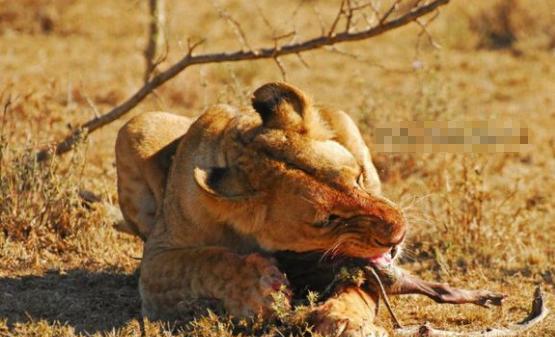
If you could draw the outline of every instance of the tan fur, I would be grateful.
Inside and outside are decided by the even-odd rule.
[[[378,298],[375,294],[369,294],[354,285],[340,290],[337,294],[315,309],[310,315],[309,320],[315,324],[316,332],[323,336],[334,336],[351,337],[368,336],[383,337],[387,336],[387,332],[383,329],[373,324],[377,312]]]
[[[186,132],[192,123],[191,119],[173,114],[161,112],[149,113],[134,118],[120,129],[116,142],[116,161],[118,180],[118,191],[120,206],[126,222],[119,224],[118,229],[128,233],[138,235],[145,239],[148,235],[155,222],[158,205],[161,205],[165,182],[171,159],[178,145],[174,142]]]
[[[140,286],[144,313],[151,318],[175,316],[180,302],[193,298],[215,298],[221,300],[225,308],[233,315],[272,314],[273,292],[288,282],[266,252],[285,250],[300,252],[316,251],[360,257],[370,257],[387,252],[404,238],[406,227],[404,217],[395,205],[381,196],[380,182],[369,153],[355,124],[345,112],[315,107],[309,97],[297,88],[285,83],[268,83],[253,93],[253,108],[238,109],[222,104],[209,109],[192,124],[190,119],[165,113],[150,113],[134,118],[119,133],[116,148],[120,205],[125,218],[130,224],[127,229],[146,239],[141,269]],[[347,307],[337,304],[328,305],[334,313],[327,315],[332,320],[346,316],[340,313]],[[349,302],[358,295],[349,292]],[[355,320],[350,326],[363,324]]]

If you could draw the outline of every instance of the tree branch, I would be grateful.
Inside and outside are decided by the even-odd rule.
[[[145,67],[144,82],[146,83],[156,68],[165,58],[167,54],[167,49],[166,35],[164,31],[165,17],[165,0],[149,0],[149,30],[148,43],[144,53],[146,66]],[[166,47],[166,51],[161,55],[157,55],[161,52],[160,49],[164,46]]]
[[[432,12],[440,6],[447,4],[450,0],[434,0],[426,4],[419,6],[399,17],[388,21],[383,18],[378,25],[365,30],[354,32],[345,31],[329,36],[321,36],[296,43],[292,43],[281,46],[270,47],[252,50],[242,50],[233,52],[211,53],[193,55],[194,47],[182,59],[154,77],[143,85],[138,91],[125,101],[105,114],[90,120],[74,131],[55,147],[54,153],[58,155],[68,152],[82,135],[90,133],[114,121],[127,113],[137,105],[154,90],[177,75],[190,66],[201,64],[243,61],[247,60],[270,59],[287,55],[300,53],[340,43],[364,40],[384,33],[408,24],[425,15]],[[48,148],[40,151],[37,155],[37,160],[42,161],[50,157],[51,152]],[[387,17],[392,13],[386,13]]]

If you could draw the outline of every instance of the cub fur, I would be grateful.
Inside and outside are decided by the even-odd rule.
[[[145,241],[139,284],[144,314],[151,318],[175,317],[183,303],[193,299],[207,298],[218,299],[229,313],[238,316],[257,314],[272,315],[273,293],[288,286],[288,281],[269,254],[276,251],[318,252],[368,259],[380,258],[389,254],[404,240],[407,222],[398,207],[381,195],[380,181],[368,150],[355,124],[346,112],[315,106],[309,97],[299,89],[287,83],[277,82],[263,85],[252,94],[252,106],[240,108],[224,105],[213,106],[195,120],[162,112],[147,113],[132,119],[119,131],[116,147],[119,201],[126,223],[121,229],[139,236]],[[349,289],[321,308],[317,316],[329,317],[321,325],[324,331],[347,317],[337,312],[328,312],[334,308],[345,308],[340,299],[345,298],[348,303],[365,303],[370,294],[360,295],[361,289]],[[360,329],[356,322],[367,320],[367,316],[358,320],[349,315],[352,329]],[[374,304],[370,305],[361,315],[373,315]]]

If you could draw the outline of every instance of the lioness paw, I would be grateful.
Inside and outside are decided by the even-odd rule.
[[[317,309],[310,315],[310,320],[313,325],[313,331],[323,336],[346,337],[388,337],[387,333],[383,328],[375,326],[372,322],[371,319],[362,321],[352,317],[335,312],[331,312],[328,308],[322,307]]]

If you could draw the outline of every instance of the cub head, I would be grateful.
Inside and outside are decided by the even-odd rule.
[[[266,84],[255,91],[252,98],[251,122],[245,123],[236,123],[232,130],[225,133],[222,150],[226,163],[225,167],[194,168],[194,179],[210,201],[217,204],[222,222],[229,224],[238,232],[253,237],[261,247],[269,251],[288,250],[298,252],[320,251],[327,254],[363,258],[378,262],[389,262],[406,234],[406,220],[397,206],[381,195],[379,179],[358,129],[346,113],[315,107],[302,91],[288,84],[279,82]]]

